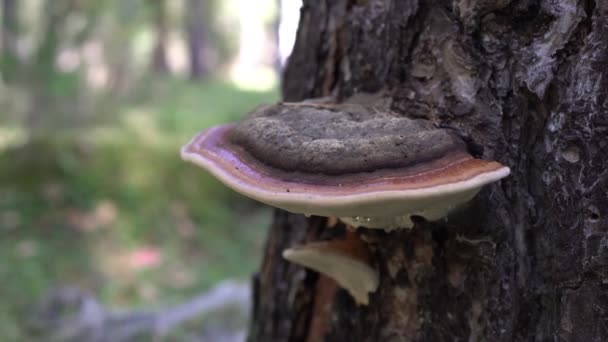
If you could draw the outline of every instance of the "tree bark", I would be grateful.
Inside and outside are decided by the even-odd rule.
[[[283,95],[286,102],[331,95],[341,100],[355,93],[384,91],[390,95],[394,112],[408,117],[426,119],[459,132],[477,157],[496,160],[512,168],[511,175],[498,184],[487,186],[469,206],[442,222],[419,222],[414,229],[386,233],[380,230],[358,229],[370,244],[380,276],[380,288],[371,295],[369,306],[357,306],[344,290],[331,291],[332,284],[316,274],[281,259],[283,249],[307,241],[325,239],[341,230],[327,230],[323,218],[309,218],[277,211],[267,244],[263,264],[256,278],[253,319],[249,337],[251,341],[387,341],[608,341],[608,80],[608,2],[573,0],[516,1],[304,0],[295,48],[284,75]]]
[[[186,12],[189,51],[190,53],[190,75],[192,80],[201,80],[209,74],[209,67],[207,58],[208,50],[208,34],[205,22],[205,17],[206,13],[205,0],[189,0],[186,8]]]

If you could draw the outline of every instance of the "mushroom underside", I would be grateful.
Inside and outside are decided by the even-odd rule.
[[[335,280],[338,285],[347,290],[358,304],[367,305],[369,302],[369,293],[375,292],[378,286],[379,281],[377,272],[372,267],[361,260],[344,255],[333,253],[324,252],[315,248],[305,245],[302,247],[291,248],[283,251],[283,257],[292,262],[311,269],[327,276]]]

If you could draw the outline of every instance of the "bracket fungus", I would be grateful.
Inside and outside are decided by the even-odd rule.
[[[372,264],[370,254],[367,245],[362,241],[353,232],[352,236],[348,237],[344,240],[337,240],[314,242],[299,246],[287,249],[283,253],[283,257],[292,262],[306,267],[326,275],[336,281],[336,283],[348,291],[358,304],[367,305],[369,301],[368,293],[375,292],[378,286],[379,282],[378,274]]]
[[[449,211],[471,200],[483,186],[507,176],[511,170],[497,162],[476,159],[471,156],[461,138],[449,130],[437,128],[429,121],[405,118],[394,113],[356,104],[341,104],[333,105],[302,102],[260,106],[241,122],[216,126],[200,133],[181,150],[182,158],[201,166],[237,192],[269,205],[292,212],[309,215],[334,216],[351,225],[385,229],[410,228],[414,225],[410,216],[421,216],[431,221],[445,217]]]

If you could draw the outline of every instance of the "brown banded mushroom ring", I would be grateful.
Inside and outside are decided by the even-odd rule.
[[[482,186],[505,177],[509,174],[510,169],[496,162],[475,159],[464,150],[456,150],[448,156],[411,167],[394,168],[338,175],[281,170],[258,160],[241,146],[228,138],[237,125],[227,124],[213,127],[199,134],[181,150],[182,158],[204,168],[233,190],[263,203],[295,213],[323,216],[336,216],[345,222],[357,226],[391,229],[413,227],[411,216],[421,216],[432,221],[446,216],[449,211],[469,201],[478,193]]]

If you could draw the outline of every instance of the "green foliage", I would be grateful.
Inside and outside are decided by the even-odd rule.
[[[0,50],[0,280],[0,341],[31,341],[24,328],[35,302],[52,287],[70,284],[83,287],[98,295],[109,306],[148,306],[174,303],[202,291],[225,277],[247,278],[258,265],[260,248],[270,219],[268,209],[231,192],[197,167],[179,160],[179,148],[199,130],[217,123],[235,120],[259,103],[276,101],[277,93],[243,92],[228,83],[212,79],[197,84],[183,81],[187,76],[187,38],[185,20],[191,14],[188,1],[167,1],[162,14],[157,3],[141,0],[74,1],[68,0],[46,1],[14,1],[15,9],[0,25],[18,42],[14,51]],[[234,1],[209,0],[207,10],[200,14],[209,31],[205,40],[214,69],[212,78],[227,75],[232,68],[239,39],[239,12]],[[165,15],[168,29],[166,54],[172,57],[172,69],[162,78],[150,77],[153,48],[160,30],[158,14]]]
[[[0,74],[4,82],[9,82],[13,81],[18,73],[19,65],[18,60],[12,56],[7,54],[3,54],[5,55],[0,56]]]
[[[247,278],[258,266],[260,249],[270,220],[269,210],[228,190],[199,168],[180,160],[178,150],[197,131],[216,123],[234,120],[259,103],[276,101],[276,93],[255,93],[239,91],[230,85],[218,82],[195,84],[177,81],[148,80],[137,92],[136,99],[117,107],[117,114],[103,119],[103,125],[59,135],[50,134],[26,144],[0,145],[0,278],[4,282],[0,288],[0,341],[29,340],[23,326],[32,304],[50,288],[64,284],[79,285],[99,294],[108,306],[150,305],[175,303],[203,290],[226,277]],[[136,261],[138,253],[158,258],[149,265]],[[106,107],[99,105],[100,113]]]

